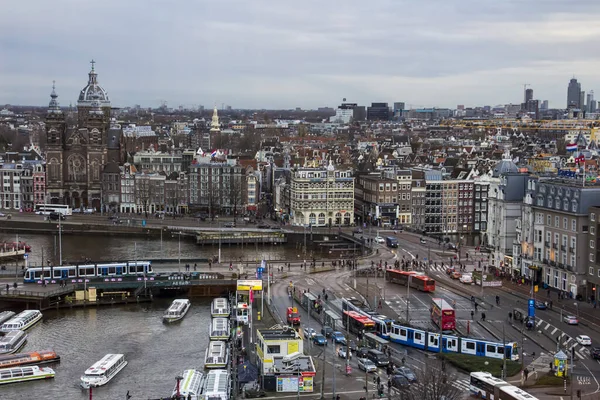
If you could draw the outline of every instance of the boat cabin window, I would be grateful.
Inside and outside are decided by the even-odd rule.
[[[12,374],[13,377],[21,377],[23,374],[22,370],[18,369],[16,370],[14,370]]]
[[[9,371],[3,371],[5,372],[0,372],[0,379],[6,379],[11,377],[11,372]]]

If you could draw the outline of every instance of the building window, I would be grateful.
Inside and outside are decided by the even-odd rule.
[[[590,248],[594,248],[594,240],[590,240],[589,244],[590,246]]]
[[[559,226],[559,217],[557,216],[555,216],[555,227],[558,228],[559,228],[560,224]]]
[[[565,216],[563,219],[563,229],[566,230],[568,229],[568,220]]]
[[[577,228],[577,226],[576,219],[572,219],[571,222],[571,228],[573,232],[576,232]]]
[[[594,269],[593,267],[589,267],[589,275],[593,275],[594,273]]]
[[[595,227],[593,226],[591,226],[589,230],[589,232],[591,235],[595,235]]]
[[[591,213],[590,215],[590,219],[591,221],[595,221],[595,213]]]
[[[268,345],[267,348],[267,353],[272,354],[279,354],[280,352],[280,345]]]
[[[594,262],[594,253],[589,253],[589,260],[590,262]]]

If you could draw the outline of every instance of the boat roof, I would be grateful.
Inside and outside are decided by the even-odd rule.
[[[105,371],[117,363],[120,359],[124,358],[124,354],[107,354],[100,360],[87,369],[85,373],[87,375],[101,375],[105,373]]]
[[[183,309],[189,302],[189,300],[185,299],[175,299],[167,311],[177,311]]]
[[[213,329],[218,330],[224,330],[228,328],[229,319],[222,317],[218,317],[220,318],[213,318],[212,323],[212,325]]]
[[[209,355],[219,355],[223,353],[226,349],[226,343],[222,341],[210,341],[209,344]]]
[[[195,392],[200,390],[200,385],[202,381],[203,376],[202,372],[194,369],[185,370],[182,375],[183,379],[182,380],[180,391],[186,393],[187,393],[191,390]]]
[[[20,330],[14,330],[7,333],[2,337],[0,337],[0,343],[10,343],[15,342],[21,339],[22,337],[27,336],[25,332]]]
[[[205,394],[216,393],[227,393],[228,389],[229,382],[228,381],[229,373],[224,370],[212,370],[207,374],[206,381],[206,389]]]

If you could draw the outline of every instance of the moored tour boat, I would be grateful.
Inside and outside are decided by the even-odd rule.
[[[0,384],[5,384],[21,382],[42,379],[54,378],[55,374],[54,370],[47,367],[29,366],[27,367],[17,367],[0,369]]]
[[[212,370],[206,375],[205,384],[203,390],[203,395],[205,399],[216,400],[230,400],[230,375],[228,371],[224,370]]]
[[[229,349],[226,342],[222,341],[210,341],[207,349],[205,355],[205,368],[224,368],[228,365],[229,359]]]
[[[18,330],[20,331],[13,331],[9,332],[4,336],[0,338],[0,354],[10,354],[15,353],[21,349],[25,344],[27,340],[27,335],[25,332]]]
[[[0,331],[6,333],[15,330],[25,330],[31,327],[39,321],[40,321],[42,317],[42,313],[38,310],[25,310],[15,316],[0,326]]]
[[[123,354],[107,354],[100,360],[87,369],[81,379],[81,384],[82,388],[86,389],[90,387],[96,387],[101,386],[107,383],[125,367],[127,363]]]
[[[212,300],[211,309],[211,317],[228,317],[230,314],[230,309],[228,300],[225,298],[216,298]]]
[[[2,311],[4,312],[0,312],[0,325],[14,317],[15,313],[11,311]]]
[[[189,309],[191,305],[190,300],[186,299],[175,299],[167,310],[163,316],[163,321],[169,323],[174,322],[180,320],[185,316]]]
[[[210,340],[229,340],[230,336],[230,327],[228,318],[220,317],[218,318],[213,318],[209,330],[209,334]]]
[[[201,393],[203,382],[203,375],[200,371],[193,369],[189,370],[185,370],[181,376],[182,378],[177,386],[177,383],[172,394],[172,398],[180,398],[194,400],[201,400]],[[178,395],[181,397],[176,397]]]
[[[20,366],[50,363],[60,361],[60,358],[55,351],[49,350],[44,350],[42,351],[20,353],[0,356],[0,368],[8,368]]]

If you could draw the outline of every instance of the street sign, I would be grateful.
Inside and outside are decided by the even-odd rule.
[[[25,260],[26,259],[28,258],[28,254],[26,252],[24,255]]]
[[[535,303],[534,299],[529,299],[528,302],[528,316],[531,317],[535,317]]]

